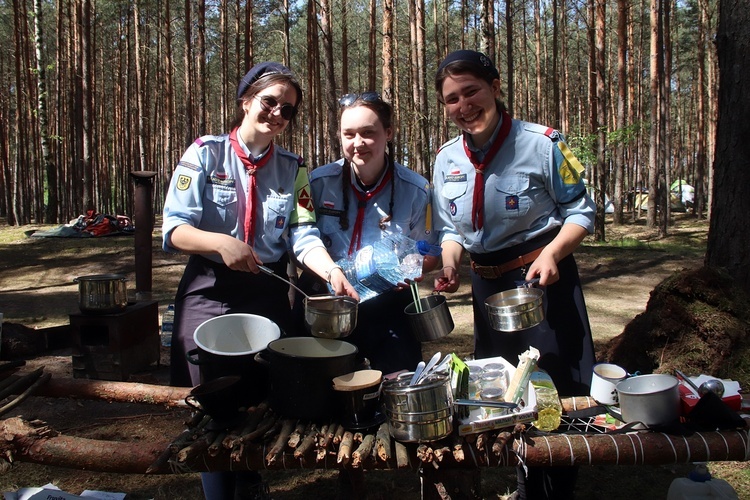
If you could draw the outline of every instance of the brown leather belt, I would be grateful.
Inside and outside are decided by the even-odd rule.
[[[472,259],[471,264],[472,269],[481,277],[485,279],[495,279],[499,278],[504,274],[532,263],[542,252],[547,245],[499,265],[493,266],[487,266],[477,265]]]

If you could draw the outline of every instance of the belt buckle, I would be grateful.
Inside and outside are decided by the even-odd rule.
[[[497,266],[483,266],[477,265],[472,260],[472,268],[481,278],[486,279],[497,279],[503,274],[499,272]]]

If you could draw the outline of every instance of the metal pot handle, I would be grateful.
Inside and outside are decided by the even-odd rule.
[[[533,278],[529,280],[521,280],[515,281],[515,283],[516,287],[521,288],[530,288],[539,283],[540,279],[538,278]]]
[[[266,366],[270,366],[270,361],[266,359],[262,356],[263,351],[259,351],[253,357],[254,361],[261,365]]]
[[[195,356],[199,353],[200,349],[199,348],[195,348],[186,352],[186,358],[188,362],[194,365],[198,365],[205,364],[207,363],[203,362],[199,359],[196,357],[197,358],[192,357]]]
[[[198,403],[194,401],[194,397],[193,395],[189,395],[185,397],[185,403],[192,408],[196,410],[202,411],[203,409]]]

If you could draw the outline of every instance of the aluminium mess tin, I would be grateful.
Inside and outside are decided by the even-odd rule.
[[[453,394],[449,376],[445,374],[432,374],[418,385],[409,385],[413,372],[401,373],[397,378],[386,380],[383,384],[383,401],[391,436],[398,441],[409,442],[427,442],[439,440],[449,435],[453,429]]]

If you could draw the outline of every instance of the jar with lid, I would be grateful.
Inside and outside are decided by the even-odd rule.
[[[537,405],[538,416],[537,420],[533,422],[534,427],[542,431],[548,432],[555,430],[559,427],[561,422],[562,408],[557,390],[550,376],[544,370],[538,369],[531,373],[530,382],[535,392]]]
[[[485,401],[502,402],[505,391],[502,389],[492,387],[490,388],[482,389],[480,393],[480,400]],[[504,414],[507,410],[503,408],[491,407],[484,407],[483,405],[482,410],[483,418],[490,418]]]
[[[507,372],[504,370],[497,370],[499,369],[488,370],[484,369],[481,375],[481,385],[482,389],[496,388],[503,391],[507,390]]]

